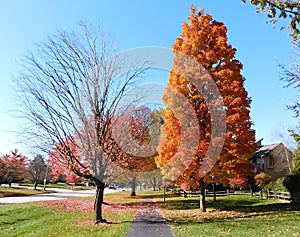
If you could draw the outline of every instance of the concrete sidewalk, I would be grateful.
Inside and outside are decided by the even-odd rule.
[[[174,237],[173,233],[172,233],[170,228],[162,214],[157,205],[153,200],[154,199],[143,199],[142,202],[144,202],[146,208],[142,210],[138,211],[132,223],[129,231],[126,237]]]

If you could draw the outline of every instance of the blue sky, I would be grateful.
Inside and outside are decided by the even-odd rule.
[[[22,56],[34,48],[34,44],[43,41],[48,34],[52,34],[58,29],[75,30],[81,20],[89,23],[100,24],[103,31],[110,35],[115,41],[120,50],[144,46],[154,46],[171,47],[176,37],[180,35],[182,22],[187,20],[190,5],[194,4],[199,9],[204,8],[206,13],[210,13],[216,20],[224,22],[228,29],[229,42],[237,49],[237,59],[244,64],[243,74],[246,78],[245,86],[252,100],[251,111],[251,116],[258,138],[264,138],[264,143],[274,143],[279,141],[272,133],[283,128],[293,128],[296,124],[296,120],[292,118],[292,113],[286,109],[286,105],[292,102],[297,94],[291,89],[283,89],[283,83],[279,81],[278,72],[279,72],[278,63],[289,64],[292,55],[291,42],[288,31],[279,31],[280,25],[276,25],[274,30],[270,24],[265,24],[267,14],[257,14],[253,6],[249,4],[242,4],[241,0],[209,0],[187,1],[156,0],[148,1],[137,0],[119,1],[115,0],[107,1],[88,0],[84,1],[74,0],[65,1],[53,0],[11,0],[1,2],[0,15],[0,94],[1,98],[0,107],[0,155],[6,153],[15,148],[23,149],[20,144],[16,144],[17,138],[11,131],[17,131],[23,122],[14,117],[10,110],[16,109],[13,99],[14,88],[12,80]]]

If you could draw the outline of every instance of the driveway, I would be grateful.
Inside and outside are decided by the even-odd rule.
[[[94,196],[95,194],[95,189],[89,190],[82,190],[74,191],[69,189],[53,188],[47,188],[47,190],[51,190],[56,192],[54,193],[49,193],[34,195],[27,196],[11,197],[6,197],[0,198],[0,205],[7,204],[23,203],[30,202],[39,201],[56,200],[60,200],[69,198],[82,197]],[[122,190],[106,189],[105,188],[104,194],[108,193],[119,192]]]

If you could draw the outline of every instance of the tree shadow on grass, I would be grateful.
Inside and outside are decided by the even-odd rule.
[[[174,200],[166,200],[165,202],[161,201],[158,202],[160,206],[160,208],[164,209],[175,210],[181,210],[194,209],[198,209],[199,207],[199,200],[191,199],[182,199],[176,200],[172,199]]]
[[[164,202],[160,202],[160,208],[167,210],[178,210],[178,213],[175,212],[173,216],[169,217],[167,221],[170,223],[179,224],[202,223],[221,222],[225,222],[231,220],[239,220],[256,217],[264,217],[268,218],[283,214],[288,213],[300,211],[300,204],[282,203],[272,203],[264,201],[259,200],[256,198],[251,198],[247,197],[244,199],[221,199],[214,202],[210,199],[207,203],[208,212],[202,214],[199,210],[199,200],[195,199],[185,199],[171,200]]]
[[[261,200],[253,197],[245,197],[245,198],[241,197],[242,198],[233,199],[235,198],[220,199],[215,202],[211,200],[206,201],[206,207],[209,209],[214,209],[218,211],[231,211],[250,212],[254,212],[258,211],[260,212],[279,211],[283,211],[300,210],[300,204],[284,203],[266,203],[266,200]],[[199,209],[199,199],[195,198],[191,199],[187,198],[185,199],[177,199],[179,200],[174,199],[163,201],[158,201],[160,208],[168,210],[180,210],[195,209]]]
[[[140,195],[138,196],[144,199],[160,198],[162,199],[163,198],[163,194],[161,193],[157,193],[159,194],[152,194]],[[164,195],[166,196],[164,197],[169,198],[174,197],[178,197],[178,195],[177,194],[169,193],[168,193]]]
[[[218,210],[223,211],[236,211],[248,213],[251,212],[276,212],[295,211],[299,211],[300,209],[300,205],[298,204],[284,203],[271,203],[267,204],[251,205],[239,204],[234,206],[228,205],[224,205],[216,203],[208,203],[208,207],[216,208]]]

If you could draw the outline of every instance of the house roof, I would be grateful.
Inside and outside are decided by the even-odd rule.
[[[280,145],[280,143],[276,143],[278,144],[265,145],[259,148],[259,150],[258,150],[254,153],[253,158],[261,158],[275,148],[279,145]]]

